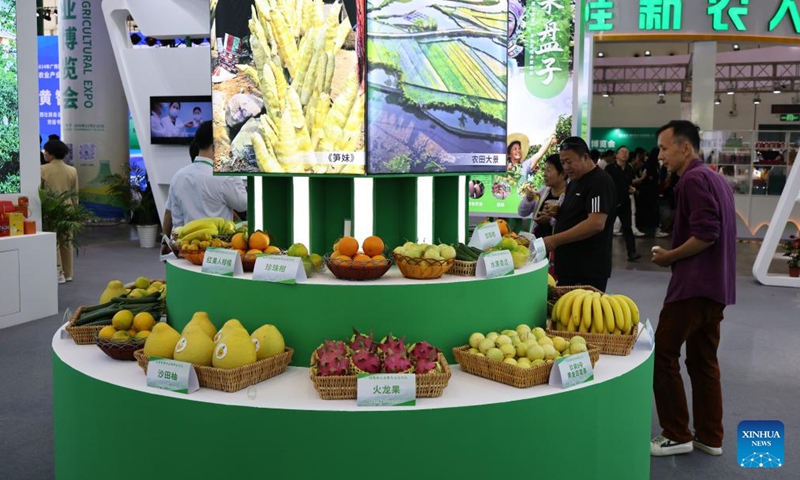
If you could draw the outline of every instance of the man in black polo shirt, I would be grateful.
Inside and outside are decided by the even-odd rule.
[[[634,261],[640,259],[641,255],[636,252],[636,247],[634,234],[632,228],[632,215],[630,195],[636,191],[633,185],[635,174],[634,168],[629,163],[629,150],[626,146],[622,146],[617,149],[615,161],[606,166],[605,170],[613,179],[616,189],[617,204],[616,205],[616,216],[620,218],[621,226],[621,230],[626,243],[627,257],[628,261]],[[612,217],[612,225],[615,219]]]
[[[553,235],[544,238],[545,246],[548,252],[555,251],[555,271],[560,286],[579,285],[590,285],[604,292],[611,272],[611,254],[614,211],[616,200],[614,181],[606,172],[596,166],[591,159],[589,149],[584,140],[578,137],[570,137],[559,146],[561,163],[570,180],[563,202],[558,213]]]

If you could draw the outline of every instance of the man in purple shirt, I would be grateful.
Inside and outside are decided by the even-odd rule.
[[[677,173],[680,179],[675,186],[676,209],[671,250],[654,247],[652,261],[661,267],[671,267],[673,272],[655,335],[654,393],[662,434],[651,440],[651,456],[664,456],[691,452],[696,447],[709,455],[721,455],[723,434],[722,414],[723,410],[719,368],[717,353],[724,307],[735,303],[736,219],[733,192],[722,176],[707,168],[698,157],[700,139],[697,127],[688,121],[672,121],[658,131],[659,157],[670,173]],[[689,415],[679,361],[682,343],[686,343],[686,366],[692,384],[694,435],[689,427]]]

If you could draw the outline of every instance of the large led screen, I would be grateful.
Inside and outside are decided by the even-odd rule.
[[[367,108],[368,174],[480,172],[506,171],[508,0],[367,0]]]
[[[17,70],[16,23],[16,0],[0,0],[0,60],[2,64],[0,71],[0,128],[0,194],[7,194],[20,193],[19,131],[18,75]]]
[[[363,27],[363,0],[329,3],[318,0],[221,0],[212,2],[212,67],[215,150],[214,172],[314,174],[365,174],[364,133],[365,95],[363,85],[364,56],[363,51]]]

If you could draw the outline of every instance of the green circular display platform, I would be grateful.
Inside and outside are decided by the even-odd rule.
[[[529,264],[511,275],[490,280],[446,275],[440,279],[424,281],[404,279],[395,266],[380,280],[359,282],[338,280],[329,273],[312,276],[307,283],[291,285],[253,281],[249,273],[239,277],[228,277],[200,273],[200,268],[181,258],[167,263],[166,271],[168,290],[167,303],[170,323],[180,332],[196,311],[205,311],[218,328],[227,320],[236,318],[251,332],[265,323],[275,324],[283,335],[287,344],[296,350],[292,365],[308,366],[313,350],[326,339],[346,339],[352,335],[354,327],[367,334],[371,328],[379,339],[390,331],[397,336],[407,336],[407,343],[425,340],[441,349],[449,361],[453,364],[452,347],[466,344],[471,333],[515,328],[520,323],[544,327],[546,319],[547,283],[547,261]]]
[[[418,400],[416,407],[358,408],[353,400],[325,401],[318,398],[305,368],[291,366],[286,373],[257,385],[253,391],[226,393],[205,389],[186,395],[148,388],[144,374],[134,362],[113,361],[92,345],[78,346],[58,333],[53,338],[53,381],[56,470],[57,480],[104,480],[247,479],[296,480],[320,478],[339,479],[379,477],[385,480],[493,479],[503,477],[610,480],[648,480],[650,465],[649,449],[653,358],[651,350],[636,350],[628,357],[600,356],[593,382],[565,391],[544,385],[520,390],[465,373],[455,365],[450,383],[441,398]]]

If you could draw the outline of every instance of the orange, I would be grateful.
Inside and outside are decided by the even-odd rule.
[[[374,236],[370,236],[364,240],[362,246],[365,254],[371,257],[382,254],[385,247],[384,243],[380,237]]]
[[[231,240],[231,247],[235,249],[245,251],[249,248],[246,235],[243,233],[236,233]]]
[[[241,255],[245,255],[245,250],[243,249],[236,249],[239,254]]]
[[[504,236],[508,234],[510,230],[508,225],[506,221],[502,219],[498,219],[496,222],[498,225],[500,232],[501,236]]]
[[[338,251],[341,253],[350,257],[354,256],[358,252],[359,246],[358,241],[352,237],[346,236],[341,239],[338,243]]]
[[[261,231],[256,231],[250,235],[248,240],[250,248],[257,249],[262,251],[267,249],[270,244],[270,240],[268,235]]]
[[[276,246],[272,245],[270,245],[265,251],[264,249],[264,253],[271,254],[280,254],[281,252],[280,248]]]
[[[376,255],[371,258],[374,261],[385,261],[386,259],[384,255]]]
[[[331,255],[331,259],[351,260],[353,259],[349,256],[343,254],[340,252],[336,251]]]
[[[259,254],[264,253],[260,250],[254,248],[247,251],[246,254],[251,255],[255,254]]]
[[[365,254],[359,253],[353,257],[354,264],[353,262],[353,267],[357,269],[370,268],[370,266],[365,263],[356,263],[359,262],[370,262],[371,258]]]

